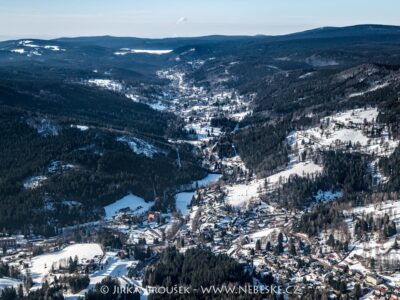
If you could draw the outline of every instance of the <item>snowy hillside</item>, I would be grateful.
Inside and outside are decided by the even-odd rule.
[[[41,284],[48,274],[52,272],[52,270],[57,270],[61,267],[67,267],[69,258],[75,259],[74,258],[76,255],[80,261],[88,261],[97,257],[101,258],[103,254],[101,247],[97,244],[75,244],[67,247],[60,251],[52,253],[40,255],[32,259],[31,263],[31,267],[30,271],[34,282]]]

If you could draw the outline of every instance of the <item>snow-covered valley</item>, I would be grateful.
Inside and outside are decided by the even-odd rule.
[[[179,145],[192,145],[208,174],[205,178],[186,183],[170,192],[175,209],[163,210],[158,201],[171,201],[166,194],[147,201],[131,192],[104,207],[103,220],[64,227],[59,236],[67,239],[76,239],[70,232],[83,232],[89,243],[56,243],[53,239],[31,242],[37,247],[46,249],[44,253],[29,252],[18,262],[17,253],[10,253],[7,257],[25,276],[33,279],[32,290],[39,288],[45,281],[52,282],[55,277],[67,275],[72,261],[78,265],[79,274],[89,276],[89,285],[77,294],[69,290],[64,293],[67,299],[76,299],[109,276],[116,277],[121,285],[133,285],[143,290],[142,281],[146,268],[154,263],[168,246],[175,245],[181,253],[201,245],[208,248],[216,254],[226,254],[260,274],[272,272],[277,280],[286,284],[302,284],[305,277],[311,284],[322,285],[322,273],[348,267],[351,272],[359,272],[365,277],[375,273],[385,278],[389,285],[399,286],[399,275],[395,272],[384,272],[370,266],[371,257],[378,257],[380,266],[388,265],[387,260],[398,262],[400,254],[396,246],[397,235],[384,238],[377,233],[356,233],[360,222],[371,215],[385,219],[387,224],[399,226],[398,200],[387,199],[380,206],[364,203],[340,211],[344,220],[336,230],[322,229],[314,236],[298,231],[296,227],[300,219],[315,207],[330,203],[334,206],[346,195],[344,190],[331,188],[314,190],[310,207],[288,207],[272,199],[280,189],[294,178],[313,180],[324,175],[327,169],[318,157],[321,153],[327,151],[362,154],[368,161],[369,171],[378,184],[388,181],[379,167],[379,161],[392,155],[400,142],[390,135],[390,129],[377,121],[379,108],[369,106],[333,112],[310,125],[291,130],[282,142],[285,146],[287,163],[276,168],[267,176],[258,175],[247,168],[233,141],[230,146],[234,155],[222,156],[215,149],[224,138],[243,129],[240,122],[253,115],[252,106],[256,94],[240,95],[238,91],[219,82],[207,88],[189,80],[184,68],[174,67],[157,72],[160,79],[169,80],[169,84],[150,96],[139,95],[121,81],[110,79],[91,79],[79,82],[92,88],[103,89],[126,96],[129,100],[146,104],[157,110],[178,115],[183,120],[187,138],[169,138],[168,144],[177,154],[176,165],[180,164]],[[168,154],[161,146],[126,130],[115,130],[113,140],[139,156],[152,160]],[[29,124],[39,132],[55,136],[57,126],[45,120],[36,121]],[[26,178],[23,186],[27,190],[37,190],[48,178],[42,174]],[[54,160],[47,168],[50,174],[80,168],[76,165]],[[110,233],[108,247],[101,247],[99,242],[90,240],[99,233]],[[0,287],[18,286],[21,281],[1,277]],[[218,118],[225,118],[236,123],[233,129],[213,121]],[[68,125],[83,132],[91,131],[95,125]],[[128,48],[115,56],[139,53]],[[79,201],[65,200],[64,204],[81,207]],[[115,241],[122,236],[123,243],[116,252]],[[190,61],[189,66],[203,65],[201,61]],[[308,72],[300,80],[312,77],[314,73]],[[338,251],[335,244],[346,244]],[[160,55],[168,53],[147,53]]]

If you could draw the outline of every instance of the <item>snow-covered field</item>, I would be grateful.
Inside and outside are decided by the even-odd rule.
[[[266,178],[260,179],[255,179],[247,183],[240,184],[236,184],[231,186],[226,186],[227,198],[227,202],[231,205],[237,207],[242,207],[247,205],[252,199],[256,199],[261,193],[266,191],[265,187],[271,188],[275,187],[280,184],[286,182],[290,176],[296,175],[301,177],[314,174],[314,175],[319,173],[322,171],[322,167],[313,163],[314,162],[302,162],[289,165],[286,169],[282,171],[272,175]]]
[[[90,281],[88,288],[83,290],[76,294],[64,294],[65,300],[74,300],[81,299],[89,289],[94,289],[97,283],[99,283],[105,278],[109,276],[117,278],[122,286],[126,286],[128,284],[133,284],[132,279],[127,277],[128,269],[136,261],[130,261],[126,259],[121,259],[118,257],[116,252],[106,252],[103,257],[101,261],[103,268],[89,275]]]
[[[152,202],[146,202],[144,199],[134,195],[130,194],[113,203],[104,207],[107,219],[111,219],[113,216],[117,215],[120,210],[125,208],[129,208],[132,212],[136,214],[140,214],[145,212],[148,211],[153,204]]]
[[[121,48],[121,49],[113,54],[118,55],[137,54],[152,54],[159,55],[171,53],[174,50],[164,50],[146,49],[135,49],[125,48]]]
[[[79,260],[90,260],[103,255],[103,251],[99,244],[75,244],[66,247],[62,250],[57,252],[40,255],[32,258],[31,263],[31,268],[30,270],[32,278],[35,282],[41,284],[46,276],[51,272],[52,266],[54,264],[56,270],[60,264],[64,266],[70,257],[73,259],[77,255]]]
[[[264,229],[257,231],[251,234],[251,237],[254,239],[268,238],[271,235],[275,233],[276,233],[277,230],[278,232],[277,228],[264,228]]]
[[[321,166],[314,163],[310,161],[304,161],[306,162],[302,162],[290,164],[289,163],[288,167],[284,170],[268,177],[267,178],[268,185],[269,184],[275,185],[280,183],[281,182],[286,182],[289,177],[295,175],[302,177],[304,177],[308,175],[315,175],[321,173],[323,168]]]
[[[231,186],[226,186],[227,197],[226,199],[227,203],[235,207],[242,207],[246,205],[249,201],[259,195],[263,190],[263,180],[254,180],[247,183],[239,184],[235,184]]]
[[[187,215],[188,211],[189,213],[188,205],[191,203],[192,197],[197,193],[193,192],[184,192],[176,194],[176,209],[182,213],[182,215]]]
[[[222,175],[221,174],[213,173],[209,173],[205,178],[195,181],[192,184],[194,188],[199,187],[203,187],[212,184],[216,182],[220,179]]]
[[[127,269],[132,263],[132,261],[122,260],[117,257],[117,253],[113,252],[106,252],[105,256],[102,261],[105,265],[103,269],[98,271],[94,273],[90,276],[90,283],[89,288],[93,288],[93,287],[107,276],[120,277],[127,275]]]

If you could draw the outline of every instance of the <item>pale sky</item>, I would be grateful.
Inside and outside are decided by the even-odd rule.
[[[260,34],[273,35],[290,33],[323,26],[343,26],[359,24],[383,24],[400,25],[400,0],[251,0],[115,0],[111,1],[101,0],[0,0],[0,39],[25,38],[52,38],[65,36],[112,35],[118,36],[155,37],[196,36],[215,34],[240,35],[251,35]]]

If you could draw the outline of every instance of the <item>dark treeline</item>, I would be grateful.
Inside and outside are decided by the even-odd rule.
[[[59,283],[50,286],[46,280],[41,288],[31,291],[25,296],[22,284],[16,289],[13,287],[7,287],[3,289],[0,293],[0,300],[41,300],[45,299],[54,300],[63,300],[64,298],[62,290],[62,285]]]
[[[389,181],[386,185],[389,190],[398,191],[400,191],[400,146],[398,147],[397,147],[393,154],[388,157],[383,157],[379,162],[379,166],[382,170],[384,174],[385,175],[389,177]]]
[[[161,255],[160,262],[156,264],[154,268],[150,270],[146,273],[145,284],[153,286],[172,286],[176,284],[185,285],[189,285],[193,288],[198,288],[202,286],[220,285],[224,283],[242,283],[249,282],[250,277],[244,273],[242,266],[234,260],[224,255],[215,256],[210,250],[196,249],[189,249],[184,255],[179,253],[175,248],[170,248]]]
[[[375,217],[371,214],[372,215],[363,216],[355,222],[354,232],[356,236],[360,237],[365,234],[378,232],[379,236],[383,238],[387,238],[392,236],[397,233],[396,223],[390,219],[389,215],[386,214],[382,217]]]
[[[288,161],[288,156],[287,147],[284,142],[285,138],[289,132],[290,126],[288,119],[274,124],[255,124],[244,128],[234,135],[233,142],[246,165],[262,177],[268,176],[275,170],[286,165]]]
[[[89,276],[85,275],[86,276],[68,276],[60,277],[59,280],[60,283],[65,285],[70,289],[73,294],[75,294],[88,287],[88,286],[90,282]]]
[[[314,207],[311,211],[304,213],[297,223],[296,226],[296,230],[306,233],[311,236],[315,236],[324,231],[331,229],[343,228],[347,227],[344,221],[344,211],[348,211],[353,208],[359,206],[374,205],[377,209],[382,202],[394,199],[398,199],[399,196],[397,192],[374,192],[372,193],[362,193],[347,195],[340,199],[335,201],[321,204]],[[375,218],[367,215],[360,219],[354,219],[357,229],[354,233],[359,237],[364,237],[368,233],[378,233],[381,238],[384,239],[393,235],[398,230],[391,220],[389,215],[383,218]]]
[[[314,197],[319,190],[324,191],[343,191],[344,196],[359,192],[366,192],[370,190],[372,182],[371,174],[368,171],[368,157],[360,154],[344,153],[331,151],[322,152],[314,159],[319,163],[323,165],[323,174],[303,177],[295,176],[288,179],[288,181],[281,186],[274,195],[284,206],[301,208],[309,204],[314,201]]]
[[[121,284],[117,278],[107,277],[100,282],[96,284],[95,289],[88,291],[85,296],[85,300],[140,300],[140,293],[136,292],[116,293],[115,290],[121,288]],[[107,287],[107,292],[104,292],[104,287]],[[135,291],[133,286],[131,291]]]
[[[340,228],[344,221],[343,206],[336,202],[331,203],[327,203],[322,205],[319,205],[310,212],[308,212],[302,215],[296,226],[296,230],[303,232],[311,236],[315,236],[324,231],[330,228]]]
[[[181,254],[174,248],[170,248],[162,254],[158,263],[146,272],[144,283],[146,285],[154,286],[173,287],[174,285],[183,286],[188,286],[193,290],[191,295],[181,295],[177,294],[167,295],[151,295],[151,299],[232,299],[236,295],[214,294],[201,294],[201,287],[229,285],[242,286],[251,283],[251,275],[244,271],[243,266],[231,258],[225,255],[215,255],[209,250],[195,248],[187,250],[185,254]],[[253,299],[254,295],[237,295],[235,299]],[[193,289],[199,290],[194,292]]]

